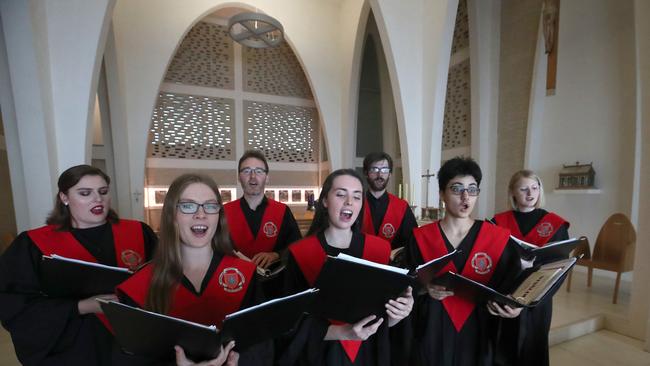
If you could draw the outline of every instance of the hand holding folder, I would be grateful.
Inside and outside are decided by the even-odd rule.
[[[110,266],[55,255],[50,256],[43,256],[41,265],[40,280],[45,293],[50,296],[55,297],[66,297],[82,299],[96,295],[113,293],[116,286],[130,277],[134,273],[125,268]]]
[[[273,300],[227,315],[223,323],[222,329],[218,329],[214,326],[207,326],[125,305],[118,302],[99,300],[102,308],[112,326],[118,343],[129,353],[163,361],[172,360],[174,356],[174,345],[181,346],[188,357],[196,361],[212,359],[218,355],[222,346],[234,339],[238,351],[243,350],[257,343],[280,336],[292,329],[313,300],[318,290],[310,289],[297,294]]]
[[[414,272],[410,272],[406,269],[376,263],[344,254],[340,254],[336,257],[329,256],[326,261],[313,287],[321,289],[311,313],[322,316],[326,318],[353,324],[370,315],[381,317],[386,316],[386,309],[385,305],[389,300],[397,298],[405,291],[408,286],[415,288],[418,283],[425,285],[431,282],[441,269],[461,251],[455,251],[444,256],[425,263],[417,268]]]
[[[259,266],[256,267],[257,274],[266,279],[275,277],[285,269],[285,266],[282,261],[278,259],[278,260],[272,262],[266,267],[268,268],[263,268]],[[245,260],[249,262],[254,262],[250,258],[243,253],[239,251],[235,250],[234,253],[238,258]]]
[[[520,275],[518,280],[512,290],[505,294],[493,289],[488,286],[472,280],[456,273],[449,272],[444,275],[437,278],[435,282],[449,289],[453,290],[455,295],[461,296],[475,302],[483,302],[492,301],[514,307],[533,307],[543,301],[551,293],[553,289],[576,263],[577,258],[570,258],[552,262],[526,270]]]
[[[379,318],[386,316],[385,304],[390,300],[399,297],[413,281],[413,277],[407,275],[409,270],[376,263],[344,254],[339,254],[336,258],[329,255],[314,285],[320,290],[316,300],[310,312],[328,319],[354,324],[371,315],[375,315]]]

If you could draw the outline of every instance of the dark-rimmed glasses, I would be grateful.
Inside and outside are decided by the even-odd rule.
[[[201,204],[194,202],[179,202],[177,205],[178,209],[184,214],[194,214],[198,212],[199,207],[202,207],[205,214],[217,214],[220,212],[221,206],[219,203],[213,202],[209,202]]]
[[[478,196],[480,192],[480,188],[475,186],[464,187],[461,185],[453,185],[449,187],[449,188],[452,193],[452,194],[460,196],[461,195],[465,192],[470,196]]]
[[[391,172],[390,168],[388,167],[370,167],[368,170],[369,173],[376,174],[380,173],[385,174],[387,174]]]
[[[239,172],[240,174],[249,175],[254,172],[257,175],[263,175],[267,173],[267,172],[268,171],[263,168],[255,168],[247,167],[239,170]]]

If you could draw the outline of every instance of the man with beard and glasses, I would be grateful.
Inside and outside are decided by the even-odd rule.
[[[368,184],[363,221],[363,232],[378,236],[391,243],[392,249],[403,247],[410,242],[413,230],[418,226],[414,215],[407,202],[387,192],[386,188],[390,178],[393,166],[392,158],[386,152],[373,152],[364,157],[363,168]]]
[[[239,181],[244,192],[243,197],[237,200],[225,204],[223,208],[230,231],[230,236],[233,242],[235,249],[251,259],[257,266],[265,269],[279,260],[282,252],[293,242],[301,238],[298,225],[289,207],[282,203],[269,199],[265,195],[265,187],[269,179],[268,175],[269,171],[268,163],[263,153],[258,150],[248,150],[243,154],[238,163]],[[274,280],[264,284],[265,294],[270,297],[279,296],[279,288],[275,288],[279,280]]]

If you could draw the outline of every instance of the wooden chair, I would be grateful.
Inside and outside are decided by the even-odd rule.
[[[572,257],[578,257],[583,256],[577,260],[576,265],[588,266],[591,259],[591,252],[589,242],[587,236],[582,236],[578,239],[581,241],[571,254]],[[572,278],[573,268],[568,275],[567,282],[567,286],[566,288],[568,293],[570,291]]]
[[[4,252],[9,246],[13,241],[15,239],[15,235],[12,233],[5,233],[0,236],[0,254],[4,253]]]
[[[578,264],[587,266],[588,270],[588,281],[587,286],[591,287],[594,268],[604,270],[612,271],[617,273],[613,297],[613,303],[616,304],[620,285],[621,274],[633,270],[634,257],[636,240],[636,233],[634,227],[625,214],[617,213],[610,216],[603,225],[598,235],[594,248],[593,254],[591,259],[581,259]],[[566,286],[569,291],[570,282]]]

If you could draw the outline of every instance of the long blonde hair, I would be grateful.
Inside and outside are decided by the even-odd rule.
[[[205,184],[215,193],[218,203],[223,204],[217,185],[212,178],[197,174],[185,174],[176,178],[170,186],[164,201],[161,217],[159,241],[153,261],[153,271],[151,283],[145,301],[145,309],[166,315],[169,311],[174,290],[181,280],[183,275],[182,262],[180,251],[180,239],[178,227],[176,222],[177,206],[182,194],[188,186],[194,183]],[[211,245],[215,253],[226,254],[233,254],[233,249],[225,217],[222,210],[216,232],[211,241]]]
[[[542,182],[538,175],[535,174],[532,170],[528,170],[524,169],[514,173],[510,180],[508,187],[508,203],[513,210],[517,210],[518,206],[515,198],[514,193],[516,186],[520,179],[527,178],[535,180],[539,186],[540,193],[537,201],[535,204],[535,208],[540,208],[544,206],[545,202],[544,190]]]

